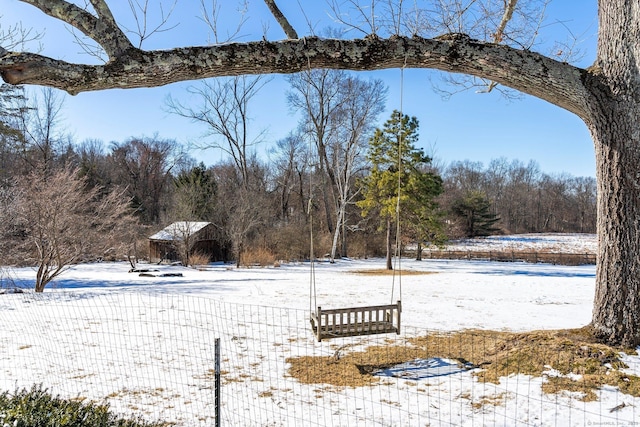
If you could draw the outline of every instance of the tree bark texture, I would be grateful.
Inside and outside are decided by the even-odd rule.
[[[627,112],[620,111],[617,117],[603,118],[591,127],[596,146],[596,165],[598,180],[598,256],[596,276],[596,289],[592,322],[597,335],[607,343],[635,346],[640,343],[640,206],[640,179],[638,167],[640,163],[640,140],[637,134],[637,114],[634,118]],[[630,110],[640,114],[637,107]],[[611,113],[617,108],[612,105]]]
[[[143,51],[132,46],[117,27],[104,1],[94,0],[95,17],[62,0],[22,0],[72,25],[101,44],[110,59],[103,65],[74,64],[28,52],[12,52],[0,47],[0,75],[9,84],[35,84],[55,87],[73,94],[85,91],[119,88],[154,87],[180,81],[249,74],[293,73],[318,68],[354,70],[375,70],[393,68],[426,68],[481,77],[547,101],[579,116],[590,130],[595,145],[598,188],[598,224],[599,246],[593,325],[598,335],[609,344],[640,345],[640,122],[640,41],[640,10],[635,0],[599,0],[599,35],[597,58],[592,68],[582,69],[525,49],[518,49],[496,43],[474,40],[463,34],[447,34],[433,38],[391,36],[387,39],[374,36],[350,40],[307,38],[278,41],[262,41],[156,51]]]
[[[594,140],[596,156],[596,173],[598,181],[598,257],[596,277],[596,289],[592,324],[597,335],[605,342],[635,347],[640,344],[640,128],[638,121],[640,115],[640,75],[639,71],[640,45],[640,9],[626,0],[613,0],[599,3],[600,28],[597,60],[593,68],[595,73],[600,73],[607,85],[606,91],[594,90],[593,121],[587,122]]]

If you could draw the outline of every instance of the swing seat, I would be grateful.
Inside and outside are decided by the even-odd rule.
[[[311,314],[311,325],[315,336],[318,342],[324,339],[390,333],[400,334],[401,316],[401,302],[398,300],[396,304],[373,306],[342,308],[325,310],[317,306],[317,311]]]

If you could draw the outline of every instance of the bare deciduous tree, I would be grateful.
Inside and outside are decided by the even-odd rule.
[[[215,79],[203,82],[199,87],[191,86],[188,90],[190,97],[195,97],[200,105],[193,107],[184,104],[172,98],[167,98],[167,106],[169,111],[176,114],[207,126],[207,135],[212,137],[213,141],[197,148],[218,148],[230,155],[242,178],[243,186],[247,186],[249,182],[249,164],[255,145],[261,141],[262,133],[258,134],[255,138],[251,138],[250,127],[249,105],[251,100],[268,81],[261,76],[253,77],[242,76],[229,79]],[[217,138],[223,139],[218,142]]]
[[[11,223],[15,233],[13,241],[17,243],[16,248],[21,247],[27,263],[37,266],[35,292],[43,292],[46,286],[74,263],[104,256],[113,256],[120,255],[121,245],[127,245],[133,220],[130,214],[129,201],[121,191],[112,191],[103,195],[98,187],[87,189],[84,180],[78,177],[75,169],[65,169],[46,175],[37,170],[19,179],[15,188],[19,193],[13,198],[11,207],[15,215]]]
[[[101,140],[93,139],[88,139],[79,144],[76,148],[78,160],[78,170],[80,177],[86,180],[86,183],[89,188],[98,186],[105,189],[110,183],[111,175],[104,144]]]
[[[329,70],[307,70],[301,73],[292,75],[288,79],[292,89],[287,96],[290,108],[302,112],[301,127],[307,138],[311,140],[316,149],[315,164],[321,181],[320,186],[327,229],[330,233],[334,233],[334,221],[332,217],[332,194],[336,187],[336,177],[329,156],[329,148],[331,143],[337,135],[336,117],[342,100],[340,81],[346,76],[344,72]]]
[[[341,71],[329,70],[308,70],[288,77],[292,88],[288,95],[289,106],[302,114],[300,128],[315,148],[316,167],[324,212],[324,219],[328,232],[334,235],[330,254],[331,260],[335,259],[338,250],[339,236],[343,237],[343,253],[346,249],[345,230],[346,209],[354,195],[352,191],[353,178],[364,158],[363,149],[377,117],[383,109],[386,98],[387,89],[381,80],[367,81]]]
[[[48,85],[74,93],[112,88],[152,87],[185,80],[252,74],[291,73],[318,68],[373,70],[389,68],[428,68],[474,76],[545,100],[580,117],[591,133],[595,148],[598,189],[598,223],[599,245],[595,298],[592,325],[597,336],[608,344],[640,345],[640,259],[637,255],[640,251],[640,174],[640,124],[637,119],[640,115],[640,48],[636,35],[640,32],[640,11],[635,2],[624,0],[598,1],[598,43],[595,62],[589,68],[579,68],[554,55],[536,52],[530,36],[535,35],[541,19],[527,19],[527,8],[536,2],[519,0],[497,44],[493,36],[502,21],[484,13],[487,4],[502,18],[511,6],[506,1],[468,2],[469,7],[459,8],[460,2],[415,3],[407,13],[420,21],[404,27],[414,31],[400,36],[386,32],[384,27],[372,26],[374,32],[362,39],[307,38],[178,48],[166,50],[142,51],[134,46],[114,20],[105,0],[92,0],[93,13],[65,0],[23,0],[55,18],[74,26],[101,45],[110,59],[103,65],[75,64],[29,52],[15,52],[0,48],[0,74],[7,83]],[[356,8],[362,7],[360,2],[352,1]]]
[[[126,188],[138,215],[143,223],[152,224],[158,223],[168,204],[167,190],[170,186],[171,170],[183,160],[183,153],[175,141],[154,138],[134,138],[124,143],[113,143],[109,159],[112,169],[113,182]]]
[[[234,166],[230,164],[221,164],[213,167],[219,191],[220,208],[221,214],[215,224],[226,231],[236,260],[236,265],[239,267],[243,261],[245,251],[259,233],[261,229],[271,216],[270,205],[266,198],[264,168],[255,157],[250,161],[249,168],[251,186],[243,185],[242,180]]]
[[[335,178],[335,210],[336,220],[332,245],[330,255],[330,260],[335,260],[338,250],[339,238],[342,237],[341,254],[347,256],[347,241],[346,237],[347,217],[347,209],[357,194],[354,190],[355,178],[364,167],[364,163],[367,141],[372,132],[376,119],[383,110],[386,99],[387,89],[381,80],[366,81],[349,75],[341,83],[341,90],[343,98],[338,111],[336,123],[336,137],[332,144],[331,155],[331,164],[332,174]]]
[[[26,167],[24,171],[28,172],[37,169],[47,172],[53,168],[55,159],[62,149],[66,138],[62,126],[62,114],[64,103],[64,94],[49,87],[45,87],[37,94],[33,96],[32,103],[25,100],[26,104],[22,108],[23,114],[20,115],[20,131],[23,136],[23,143],[21,149],[22,159]]]
[[[295,209],[300,213],[304,213],[306,207],[303,177],[306,173],[308,160],[306,146],[300,133],[292,133],[283,139],[276,142],[276,147],[272,152],[274,155],[273,165],[276,191],[279,195],[279,203],[280,217],[284,223],[288,223],[290,219],[290,212]],[[298,198],[296,206],[291,206],[291,199],[296,196]],[[306,214],[301,216],[306,218]]]

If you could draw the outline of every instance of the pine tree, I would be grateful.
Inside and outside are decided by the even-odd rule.
[[[12,122],[26,111],[25,103],[24,90],[21,86],[13,86],[5,84],[0,84],[0,135],[4,135],[10,133],[18,133]]]
[[[189,170],[181,172],[174,180],[174,186],[177,191],[175,197],[174,210],[173,214],[176,220],[187,221],[211,221],[215,212],[217,192],[217,184],[210,170],[209,171],[202,162]]]
[[[426,168],[431,162],[431,158],[426,155],[422,149],[414,147],[419,138],[418,129],[419,125],[417,118],[404,115],[396,109],[385,123],[382,129],[378,128],[370,140],[367,158],[371,165],[370,173],[361,182],[363,199],[356,203],[362,210],[363,217],[377,215],[381,222],[381,229],[386,227],[387,243],[387,269],[392,269],[391,259],[392,249],[392,233],[397,218],[408,219],[413,222],[436,218],[426,212],[435,211],[436,205],[433,199],[442,192],[442,179]],[[400,209],[397,213],[398,201]]]
[[[20,130],[17,123],[22,115],[26,113],[28,109],[26,106],[23,87],[0,84],[0,179],[4,181],[13,175],[16,162],[16,149],[24,142],[24,136]]]
[[[500,220],[499,216],[490,212],[490,202],[484,192],[475,190],[471,190],[462,197],[454,202],[452,209],[453,213],[461,219],[464,235],[469,238],[481,236],[488,236],[500,230],[493,225]]]

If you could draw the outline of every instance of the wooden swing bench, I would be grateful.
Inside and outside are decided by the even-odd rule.
[[[319,342],[324,339],[390,333],[400,334],[401,316],[401,303],[399,300],[396,304],[343,308],[324,310],[320,307],[317,307],[317,311],[311,314],[311,324],[314,334]]]

